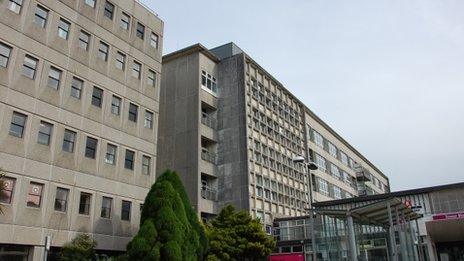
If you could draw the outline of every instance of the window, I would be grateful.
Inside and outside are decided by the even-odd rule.
[[[137,22],[136,32],[136,36],[141,39],[143,40],[144,38],[145,30],[145,26],[143,25],[139,22]]]
[[[147,82],[149,86],[155,87],[156,85],[156,73],[154,71],[150,70],[148,70],[148,78]]]
[[[11,135],[16,137],[21,138],[23,137],[27,116],[23,114],[17,112],[13,112],[9,133]]]
[[[344,152],[340,151],[340,159],[343,164],[348,165],[348,158],[346,154]]]
[[[129,201],[122,200],[121,213],[121,220],[130,221],[131,209],[131,202]]]
[[[332,143],[328,142],[328,144],[329,154],[334,157],[337,158],[337,148]]]
[[[322,148],[324,147],[323,143],[323,139],[322,135],[320,135],[317,131],[313,130],[313,135],[315,144],[320,147]]]
[[[113,19],[114,11],[115,6],[111,3],[108,1],[105,2],[104,11],[104,16],[112,20]]]
[[[2,193],[0,193],[0,203],[11,204],[12,199],[13,195],[14,187],[15,183],[15,179],[6,177],[5,177],[2,179],[4,184]]]
[[[202,86],[204,87],[215,94],[217,94],[218,93],[217,84],[216,78],[214,77],[210,74],[204,71],[202,71]]]
[[[93,8],[95,7],[96,1],[97,0],[85,0],[85,4]]]
[[[89,215],[90,211],[91,199],[92,195],[88,193],[82,192],[80,193],[79,210],[79,214],[84,215]]]
[[[81,98],[81,94],[83,86],[83,80],[79,79],[80,78],[73,77],[71,87],[71,91],[70,95],[75,98],[79,99]]]
[[[123,12],[122,13],[122,14],[120,22],[120,27],[126,30],[129,30],[130,26],[130,16],[127,14]]]
[[[8,65],[9,60],[11,53],[12,48],[11,47],[4,44],[0,42],[0,67],[2,67],[6,68]]]
[[[9,0],[9,10],[10,10],[15,13],[18,14],[20,13],[22,7],[23,1],[24,0]]]
[[[328,189],[328,185],[327,181],[323,180],[324,179],[319,179],[319,192],[320,192],[325,195],[328,195],[329,193]]]
[[[90,42],[90,34],[82,30],[81,29],[79,37],[79,41],[78,43],[80,48],[86,51],[88,51]]]
[[[124,165],[126,169],[128,169],[133,170],[134,162],[134,158],[135,152],[130,150],[126,149],[125,158],[125,163]]]
[[[100,44],[98,52],[98,57],[104,61],[107,61],[108,59],[109,45],[101,41],[100,40]]]
[[[43,121],[40,122],[40,124],[37,139],[37,143],[42,144],[48,146],[50,143],[52,133],[53,125],[47,122]]]
[[[341,189],[339,187],[335,186],[333,186],[334,198],[337,199],[341,199],[342,197],[341,193]]]
[[[338,179],[341,179],[340,171],[339,171],[338,167],[331,163],[330,168],[331,166],[331,171],[332,175]]]
[[[101,108],[102,104],[103,94],[103,90],[99,88],[94,86],[92,96],[91,104],[97,107]]]
[[[320,170],[325,172],[326,170],[326,162],[325,158],[324,158],[318,154],[316,154],[316,163],[318,166]]]
[[[49,11],[43,7],[39,5],[37,5],[34,19],[34,23],[38,25],[39,27],[44,28],[45,28],[48,17],[48,13]]]
[[[28,207],[32,207],[39,208],[41,205],[41,203],[43,188],[44,185],[39,183],[34,182],[30,182],[27,198],[27,205]]]
[[[145,113],[145,119],[144,126],[147,128],[152,129],[153,127],[153,113],[149,111],[146,110]]]
[[[129,115],[128,117],[130,121],[137,122],[138,110],[138,106],[132,103],[130,103],[129,110]]]
[[[102,197],[101,215],[102,218],[111,218],[112,199],[113,198],[106,197]]]
[[[134,61],[132,69],[132,76],[138,79],[140,79],[141,75],[141,64],[135,61]]]
[[[117,146],[108,143],[107,146],[107,150],[105,158],[105,162],[109,164],[115,165],[116,164],[116,160]]]
[[[38,61],[38,59],[28,55],[26,55],[24,59],[23,65],[22,68],[22,74],[27,77],[31,79],[33,79],[35,78]]]
[[[57,211],[66,212],[67,208],[67,202],[69,193],[69,189],[62,188],[58,187],[56,191],[55,201],[54,208]]]
[[[61,79],[62,71],[52,66],[51,66],[49,71],[48,80],[48,86],[56,90],[60,89],[59,88]]]
[[[75,142],[76,136],[76,132],[69,130],[66,129],[64,133],[63,143],[62,146],[62,150],[68,152],[73,153],[74,149]]]
[[[145,154],[142,159],[142,174],[146,175],[150,175],[150,171],[151,159],[149,156],[145,156]]]
[[[125,55],[122,53],[118,51],[116,54],[116,61],[115,66],[116,68],[124,71],[125,69],[125,67],[126,55]]]
[[[121,98],[118,97],[114,95],[112,97],[111,109],[111,113],[116,115],[120,115],[121,105]]]
[[[159,37],[158,35],[152,32],[150,36],[150,45],[155,48],[158,49]]]
[[[85,152],[85,157],[93,159],[95,159],[96,155],[96,151],[98,143],[98,140],[94,138],[88,137],[87,136]]]
[[[67,21],[61,18],[60,19],[58,26],[58,36],[61,38],[65,40],[68,40],[69,35],[70,23]]]

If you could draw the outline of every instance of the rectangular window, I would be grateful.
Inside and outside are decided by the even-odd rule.
[[[329,154],[334,157],[337,158],[337,149],[335,145],[330,142],[328,142]]]
[[[26,55],[24,59],[23,65],[22,68],[22,74],[27,77],[31,79],[35,79],[38,62],[38,59],[28,55]]]
[[[331,168],[331,172],[333,176],[339,179],[341,179],[340,171],[339,171],[338,167],[331,163],[330,168]]]
[[[89,215],[90,212],[91,200],[92,195],[88,193],[82,192],[80,193],[79,210],[79,214],[84,215]]]
[[[316,163],[321,171],[325,172],[327,167],[326,166],[326,162],[325,158],[324,158],[318,154],[316,154]]]
[[[116,68],[124,71],[125,69],[126,55],[125,55],[122,53],[118,51],[116,54],[116,61],[115,66]]]
[[[339,187],[335,186],[333,187],[334,197],[336,199],[341,199],[342,197],[341,193],[341,189]]]
[[[145,30],[145,26],[143,25],[139,22],[137,22],[136,32],[136,36],[141,39],[143,40],[144,38]]]
[[[9,0],[9,10],[10,10],[15,13],[18,14],[20,13],[22,7],[23,1],[24,0]]]
[[[148,78],[147,82],[149,86],[155,87],[156,85],[156,73],[154,71],[150,70],[148,70]]]
[[[96,1],[97,0],[85,0],[85,4],[93,8],[95,7]]]
[[[45,28],[48,17],[48,14],[49,10],[39,5],[37,5],[34,19],[34,23],[38,25],[39,27],[44,28]]]
[[[116,164],[116,160],[117,146],[108,143],[107,146],[107,150],[105,158],[105,162],[109,164],[114,165]]]
[[[55,202],[54,207],[55,211],[66,212],[67,210],[67,204],[69,192],[69,189],[62,188],[58,187],[56,191]]]
[[[41,205],[41,203],[43,188],[44,185],[39,183],[34,182],[30,182],[27,198],[27,205],[28,207],[32,207],[39,208]]]
[[[102,197],[101,215],[102,218],[111,218],[112,200],[112,198],[106,197]]]
[[[218,93],[217,82],[215,77],[205,71],[202,71],[202,86],[209,90],[215,94],[217,94]]]
[[[112,97],[111,109],[111,113],[115,115],[120,115],[121,105],[121,98],[114,95]]]
[[[348,158],[346,154],[344,152],[340,151],[340,159],[343,164],[348,165]]]
[[[64,133],[63,143],[62,146],[62,150],[68,152],[73,153],[74,151],[75,142],[76,138],[76,132],[69,130],[66,129]]]
[[[9,204],[11,204],[14,190],[15,180],[16,179],[5,177],[1,180],[3,180],[3,184],[4,184],[2,193],[0,193],[0,203]]]
[[[328,185],[327,181],[323,180],[324,179],[319,179],[319,192],[321,192],[321,194],[328,195],[329,193],[328,189]]]
[[[52,66],[51,65],[49,72],[48,79],[48,83],[47,81],[48,86],[58,91],[60,84],[62,72],[61,70]]]
[[[145,156],[145,154],[142,159],[142,174],[146,175],[150,175],[151,158],[149,156]]]
[[[122,200],[121,213],[121,220],[130,221],[131,211],[131,202],[129,201]]]
[[[111,3],[108,1],[105,2],[104,11],[104,16],[112,20],[113,19],[114,11],[115,6]]]
[[[324,140],[321,134],[320,135],[317,131],[313,130],[313,135],[315,144],[320,147],[323,148],[324,146]]]
[[[100,42],[98,53],[98,57],[104,61],[107,61],[108,59],[109,45],[101,41]]]
[[[129,114],[128,118],[130,121],[137,122],[138,112],[138,106],[132,103],[130,103],[129,110]]]
[[[94,138],[88,137],[87,136],[85,152],[85,157],[93,159],[95,159],[96,155],[97,146],[98,144],[98,140]]]
[[[88,51],[90,42],[90,34],[82,30],[81,29],[79,37],[79,41],[78,43],[80,48],[86,51]]]
[[[21,113],[17,112],[13,112],[10,127],[9,134],[16,137],[21,138],[23,137],[24,133],[25,126],[27,118],[27,116]]]
[[[78,78],[74,77],[73,76],[71,87],[71,91],[70,95],[75,98],[79,99],[81,98],[81,94],[83,86],[84,81]]]
[[[130,150],[126,149],[125,158],[125,162],[124,167],[127,169],[133,170],[134,164],[134,160],[135,152]]]
[[[0,42],[0,67],[4,67],[5,68],[8,66],[9,60],[11,53],[12,47],[11,47]]]
[[[65,40],[68,40],[70,27],[70,23],[67,21],[61,18],[60,19],[58,26],[58,36],[61,38]]]
[[[150,36],[150,45],[155,48],[158,49],[159,37],[158,35],[152,32]]]
[[[147,128],[152,129],[153,127],[153,113],[149,111],[146,110],[145,113],[145,120],[144,124],[145,128]]]
[[[132,76],[135,78],[140,79],[141,75],[141,64],[135,61],[134,61],[132,69]]]
[[[125,30],[129,30],[130,26],[130,16],[127,14],[123,12],[122,13],[122,14],[120,22],[120,27],[124,29]]]
[[[41,121],[40,124],[37,139],[37,143],[42,144],[47,146],[50,144],[53,127],[53,126],[54,125],[44,121]]]
[[[102,104],[103,94],[103,90],[99,88],[94,86],[92,96],[91,104],[97,107],[101,108]]]

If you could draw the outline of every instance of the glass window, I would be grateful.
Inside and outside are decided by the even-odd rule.
[[[128,118],[130,121],[137,122],[138,110],[138,106],[132,103],[130,103],[129,110],[129,114]]]
[[[322,148],[324,147],[323,143],[323,139],[322,135],[318,133],[318,132],[313,129],[313,133],[314,141],[316,145]]]
[[[105,2],[104,12],[104,16],[112,20],[113,19],[114,11],[115,6],[111,3],[108,1]]]
[[[82,191],[80,195],[79,208],[79,214],[84,215],[89,215],[90,212],[91,200],[92,195],[88,193],[83,192]]]
[[[79,99],[81,98],[81,94],[83,86],[83,80],[79,79],[80,78],[73,77],[71,87],[71,92],[70,94],[71,96],[76,98]]]
[[[40,124],[37,138],[37,142],[40,144],[46,145],[47,146],[50,144],[53,126],[54,125],[44,121],[41,121]]]
[[[107,145],[107,150],[105,158],[105,162],[109,164],[115,165],[116,163],[116,159],[117,147],[116,145],[108,144]]]
[[[340,151],[339,150],[340,154],[340,159],[343,164],[348,165],[348,158],[347,156],[344,152]]]
[[[100,44],[98,52],[98,57],[103,60],[106,61],[108,60],[109,45],[101,41],[100,40]]]
[[[3,177],[2,179],[4,184],[2,193],[0,193],[0,203],[11,204],[14,190],[15,180],[15,179],[7,177]]]
[[[23,1],[24,0],[9,0],[9,10],[10,10],[15,13],[18,14],[20,13],[22,7]]]
[[[112,200],[112,198],[106,197],[102,197],[101,215],[102,218],[111,218]]]
[[[129,201],[122,200],[121,213],[121,220],[130,221],[131,211],[131,202]]]
[[[97,107],[101,108],[102,104],[103,94],[103,90],[99,88],[94,86],[92,96],[91,104]]]
[[[66,129],[64,133],[63,143],[62,146],[62,150],[68,152],[73,153],[74,149],[75,142],[76,136],[76,132],[69,130]]]
[[[145,28],[144,24],[143,26],[140,22],[137,22],[136,32],[136,36],[141,39],[144,39]]]
[[[152,32],[150,36],[150,45],[155,48],[157,49],[158,47],[159,40],[159,36],[156,34]]]
[[[148,70],[148,80],[147,82],[149,86],[155,87],[156,85],[156,73],[154,71],[150,70]]]
[[[130,26],[130,16],[127,14],[123,12],[122,13],[122,14],[120,22],[120,27],[126,30],[129,30]]]
[[[329,193],[328,189],[328,185],[327,181],[323,180],[324,179],[319,179],[319,192],[320,192],[325,195],[328,195]]]
[[[126,149],[125,158],[125,162],[124,167],[127,169],[133,170],[134,164],[134,160],[135,152],[130,150]]]
[[[217,82],[215,77],[205,71],[202,71],[202,86],[216,94],[218,93]]]
[[[140,79],[141,75],[141,64],[135,61],[134,61],[132,69],[132,76],[135,78]]]
[[[79,41],[78,43],[80,48],[86,51],[88,51],[90,42],[90,34],[82,30],[81,29],[79,37]]]
[[[28,207],[32,207],[39,208],[41,205],[41,203],[43,188],[44,185],[39,183],[34,182],[30,182],[28,191],[27,200],[27,205]]]
[[[95,7],[96,1],[97,0],[85,0],[85,4],[93,8]]]
[[[337,199],[341,199],[342,197],[341,193],[341,189],[339,187],[335,186],[333,186],[334,198]]]
[[[58,187],[56,191],[55,201],[54,208],[57,211],[66,212],[67,208],[67,202],[69,193],[69,189],[62,188]]]
[[[328,141],[329,154],[334,157],[337,158],[337,150],[336,146],[329,142]]]
[[[23,137],[27,116],[21,113],[17,112],[13,112],[10,127],[9,134],[16,137],[21,138]]]
[[[145,154],[142,159],[142,174],[146,175],[150,175],[151,158],[149,156],[145,156]]]
[[[332,163],[331,162],[330,168],[331,166],[331,172],[333,176],[339,179],[341,178],[340,172],[337,166]]]
[[[8,65],[9,60],[11,53],[12,47],[11,47],[0,42],[0,67],[2,67],[6,68]]]
[[[326,162],[325,158],[324,158],[318,154],[316,154],[316,163],[318,166],[320,170],[325,172],[326,170]]]
[[[58,36],[63,39],[68,40],[69,35],[70,23],[67,21],[61,18],[60,19],[58,26]]]
[[[38,25],[39,27],[44,28],[45,28],[48,17],[48,13],[49,11],[45,8],[39,5],[37,5],[34,19],[34,23]]]
[[[153,127],[153,113],[149,111],[146,110],[145,113],[145,119],[144,126],[147,128],[152,129]]]
[[[114,95],[112,97],[111,109],[111,113],[116,115],[120,115],[121,105],[121,98]]]
[[[85,157],[93,159],[95,159],[96,155],[97,146],[98,144],[98,140],[94,138],[88,137],[87,136],[85,152]]]
[[[28,55],[26,55],[24,59],[23,65],[22,68],[22,74],[27,77],[31,79],[34,79],[36,75],[37,66],[38,62],[38,59]]]
[[[53,67],[50,67],[48,78],[48,86],[56,90],[60,89],[59,88],[61,79],[62,71],[52,66]]]
[[[126,55],[125,55],[122,53],[118,51],[116,54],[116,61],[115,66],[116,68],[121,70],[125,70],[125,67]]]

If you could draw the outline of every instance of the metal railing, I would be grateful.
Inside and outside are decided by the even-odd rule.
[[[214,164],[216,164],[216,154],[215,154],[211,152],[207,149],[206,148],[202,148],[201,154],[201,158],[206,161],[210,162]]]
[[[203,186],[201,190],[201,194],[202,198],[214,201],[216,201],[218,200],[217,195],[218,194],[216,189],[211,189],[213,188]]]
[[[202,112],[201,123],[211,128],[216,129],[217,127],[217,120],[210,115],[206,113]]]

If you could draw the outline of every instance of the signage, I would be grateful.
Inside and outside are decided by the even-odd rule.
[[[438,214],[433,216],[433,220],[449,220],[460,219],[464,219],[464,212],[456,212],[454,213],[446,213]]]

